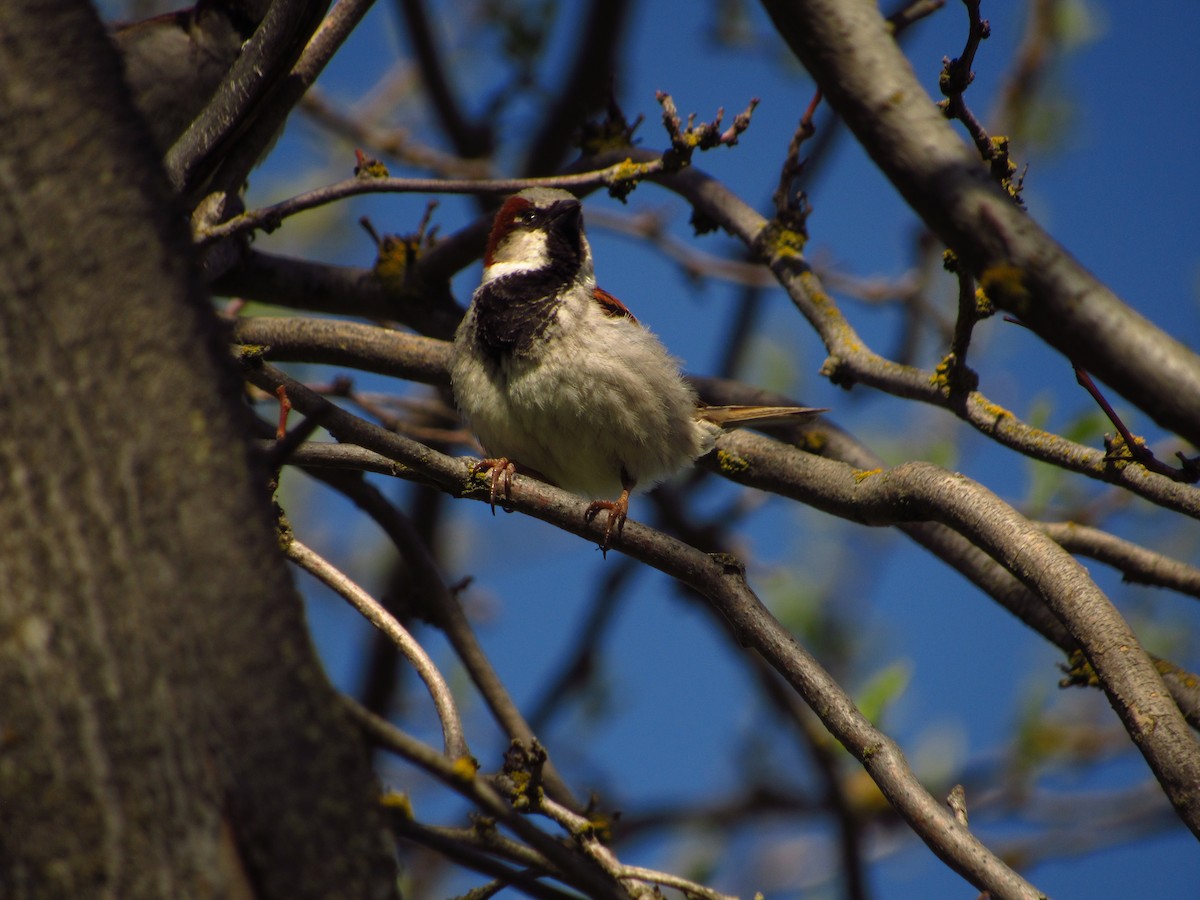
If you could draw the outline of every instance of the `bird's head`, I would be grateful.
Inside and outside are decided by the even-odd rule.
[[[592,275],[592,255],[583,230],[581,205],[574,195],[559,189],[535,187],[526,189],[508,198],[495,217],[484,257],[483,284],[501,278],[516,280],[529,279],[540,284],[555,283],[563,285]]]

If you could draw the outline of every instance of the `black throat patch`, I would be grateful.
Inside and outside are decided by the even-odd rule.
[[[559,302],[558,292],[566,283],[558,281],[536,284],[530,280],[538,272],[497,279],[481,287],[474,298],[477,338],[482,348],[493,358],[525,355],[543,335],[553,318]]]
[[[554,318],[562,293],[575,278],[583,261],[579,227],[570,228],[550,228],[547,238],[550,263],[538,269],[506,275],[480,287],[474,298],[477,338],[482,348],[494,359],[526,355],[542,336]]]

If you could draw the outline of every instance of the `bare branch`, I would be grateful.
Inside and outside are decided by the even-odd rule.
[[[526,817],[519,815],[489,781],[406,734],[343,694],[342,699],[347,709],[366,734],[378,744],[398,754],[437,778],[450,788],[468,799],[487,814],[502,822],[551,863],[550,874],[603,900],[627,900],[628,895],[589,859],[573,853],[555,838],[535,827]]]
[[[433,109],[442,127],[460,157],[467,159],[486,157],[493,150],[494,136],[489,125],[467,120],[442,60],[443,55],[433,34],[424,0],[400,0],[398,6],[404,18],[405,26],[404,32],[413,48],[425,87],[429,94]]]
[[[1116,711],[1185,823],[1200,834],[1200,800],[1193,787],[1200,783],[1200,748],[1175,704],[1169,701],[1161,676],[1122,617],[1074,559],[984,487],[966,478],[917,461],[874,472],[825,469],[826,462],[791,450],[758,435],[742,432],[721,437],[717,449],[736,443],[739,449],[727,459],[708,457],[705,463],[741,483],[761,487],[865,524],[889,524],[901,520],[932,520],[944,523],[977,545],[1043,598],[1081,646]],[[755,461],[742,468],[741,450],[751,452]]]
[[[214,226],[204,228],[195,235],[197,244],[203,247],[225,238],[255,230],[272,231],[290,216],[353,196],[372,193],[406,193],[499,194],[512,193],[532,186],[549,186],[565,188],[595,187],[646,176],[662,169],[663,163],[659,161],[639,164],[619,163],[601,170],[587,173],[538,178],[474,180],[422,179],[358,177],[306,192],[276,204],[247,212]]]
[[[809,264],[803,258],[794,232],[780,231],[716,180],[693,167],[680,172],[653,176],[653,180],[687,198],[702,215],[715,222],[759,252],[799,310],[815,328],[830,352],[822,371],[836,383],[847,385],[862,382],[900,397],[918,400],[947,409],[996,441],[1033,458],[1118,486],[1161,506],[1200,519],[1200,490],[1124,460],[1112,460],[1106,452],[1089,448],[1026,424],[978,391],[963,391],[962,385],[931,372],[895,363],[871,351],[823,288]]]
[[[1200,446],[1200,356],[1132,310],[1086,270],[992,183],[989,174],[947,125],[891,37],[875,3],[868,0],[808,0],[802,3],[762,0],[776,26],[878,166],[934,232],[958,254],[996,305],[1015,314],[1052,346],[1077,356],[1077,362],[1140,407],[1159,423]],[[1090,334],[1094,340],[1078,342],[1078,334]]]
[[[391,816],[390,825],[398,837],[429,849],[460,865],[493,877],[493,882],[471,894],[471,900],[486,900],[505,887],[511,887],[536,900],[578,900],[578,894],[543,882],[555,869],[545,857],[525,845],[504,836],[498,829],[481,827],[455,829],[423,824],[408,816],[402,808]],[[496,857],[515,862],[523,868],[516,870]]]
[[[354,28],[370,8],[375,0],[338,0],[327,16],[316,28],[292,70],[272,95],[262,113],[255,118],[248,131],[225,160],[213,180],[213,188],[231,194],[238,193],[253,167],[267,151],[295,106]]]
[[[300,107],[314,122],[356,144],[363,145],[413,167],[423,168],[448,178],[490,178],[490,164],[484,160],[464,158],[447,153],[417,141],[407,129],[396,127],[383,127],[354,114],[345,112],[327,98],[319,88],[314,86],[301,98]]]
[[[1103,530],[1071,522],[1044,522],[1035,524],[1046,534],[1070,552],[1096,559],[1121,571],[1125,581],[1167,588],[1200,598],[1200,569],[1117,537]]]
[[[423,275],[431,270],[430,260],[445,260],[452,247],[447,246],[439,252],[437,247],[419,262],[406,288],[398,289],[381,278],[371,269],[330,265],[297,258],[280,256],[251,250],[211,285],[215,292],[288,308],[330,314],[359,316],[376,320],[398,322],[435,337],[450,338],[463,314],[455,303],[445,282],[426,282]],[[443,241],[439,248],[450,242]]]
[[[735,560],[710,556],[631,520],[613,543],[614,548],[674,576],[706,596],[744,645],[756,649],[796,689],[834,735],[858,758],[885,795],[933,850],[972,883],[992,891],[996,897],[1037,897],[1040,893],[991,853],[950,815],[943,805],[924,790],[893,741],[869,724],[843,690],[794,639],[749,589]],[[471,462],[453,459],[343,412],[275,369],[265,365],[248,372],[250,378],[268,391],[284,383],[296,408],[317,419],[334,437],[372,449],[394,460],[393,471],[404,469],[452,494],[487,501],[490,495],[484,482],[471,476]],[[511,507],[597,542],[603,535],[603,526],[586,520],[587,501],[519,474],[512,479]],[[852,469],[791,450],[783,470],[789,477],[774,482],[776,487],[799,487],[816,497],[825,478],[855,484],[857,477]],[[719,444],[739,458],[755,457],[758,445],[742,441],[765,440],[743,432],[722,437]],[[1170,709],[1181,723],[1178,710],[1161,698],[1145,706],[1170,717]],[[755,459],[737,480],[761,477],[760,460]],[[1169,728],[1161,726],[1149,739],[1163,740]],[[811,467],[834,466],[816,476]],[[768,446],[789,450],[767,440]],[[1037,538],[1063,552],[1038,534]]]
[[[390,376],[435,385],[447,385],[450,348],[448,343],[375,326],[329,319],[254,317],[236,319],[233,324],[233,340],[240,344],[267,347],[270,358],[277,361],[297,361],[342,365]]]
[[[314,551],[293,537],[285,542],[284,549],[289,559],[329,586],[349,602],[373,625],[389,637],[411,664],[428,689],[442,725],[446,756],[453,760],[471,758],[454,698],[436,665],[416,640],[382,605],[343,573]]]
[[[325,464],[305,468],[309,474],[325,481],[348,496],[380,526],[410,565],[412,590],[420,593],[421,611],[447,638],[495,719],[512,740],[531,743],[536,740],[534,731],[524,718],[481,646],[455,592],[447,586],[428,548],[407,516],[385,500],[377,489],[360,478],[361,471],[344,471],[331,468],[326,459]],[[550,796],[573,809],[581,806],[548,758],[543,767],[543,784]],[[293,454],[294,463],[304,465],[303,455]]]
[[[207,107],[167,152],[164,164],[173,186],[182,193],[195,189],[206,173],[211,173],[216,150],[231,141],[238,130],[243,127],[297,58],[328,4],[328,0],[274,0],[256,31],[247,42]]]
[[[736,145],[739,137],[749,126],[752,114],[759,102],[758,98],[752,98],[744,111],[736,115],[730,126],[722,131],[723,109],[718,109],[713,121],[695,125],[696,114],[689,114],[685,128],[670,93],[659,91],[655,97],[663,108],[662,118],[663,124],[671,141],[671,148],[662,156],[666,171],[676,171],[690,164],[695,150],[705,151],[716,147]]]
[[[363,325],[327,320],[253,318],[236,321],[233,337],[243,344],[266,345],[265,356],[278,360],[314,359],[382,374],[413,378],[435,385],[448,385],[445,368],[450,346],[442,342]],[[1079,646],[1041,599],[959,534],[933,522],[898,523],[899,528],[972,581],[1023,622],[1069,655]],[[827,423],[820,427],[821,437],[814,441],[802,437],[811,426],[801,426],[794,438],[799,446],[820,446],[821,454],[868,471],[884,465],[877,457]],[[695,377],[691,380],[707,403],[726,404],[796,405],[794,399],[729,382]],[[1145,574],[1146,579],[1163,579],[1164,585],[1189,593],[1190,575],[1171,560],[1168,565],[1155,563],[1152,558],[1126,553],[1113,562]],[[1200,728],[1200,701],[1193,678],[1172,676],[1182,671],[1167,661],[1156,660],[1155,664],[1167,679],[1174,697],[1192,725]],[[368,467],[375,471],[391,471],[391,464]],[[1142,580],[1129,574],[1130,580]]]

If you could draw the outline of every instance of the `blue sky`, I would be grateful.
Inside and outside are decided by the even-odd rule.
[[[1116,724],[1101,694],[1057,692],[1057,654],[977,591],[896,534],[863,529],[780,501],[764,502],[741,535],[753,585],[784,613],[822,601],[862,642],[854,660],[825,660],[854,692],[889,666],[907,674],[907,687],[885,714],[884,725],[929,779],[958,778],[1004,751],[1024,706],[1044,703],[1057,716]],[[1197,248],[1195,156],[1198,134],[1200,4],[1081,3],[1087,38],[1051,70],[1060,137],[1054,146],[1015,145],[1017,163],[1029,163],[1025,196],[1031,214],[1132,306],[1189,345],[1200,347],[1200,252]],[[765,777],[806,785],[805,758],[787,734],[766,728],[746,667],[713,630],[709,616],[664,577],[641,571],[605,641],[608,705],[601,720],[568,715],[543,736],[578,789],[599,788],[614,806],[722,796],[750,750],[761,753]],[[664,146],[654,91],[672,92],[680,110],[708,118],[722,105],[731,117],[754,95],[762,101],[740,146],[698,156],[696,163],[761,208],[774,186],[780,159],[813,89],[752,4],[753,29],[763,40],[750,53],[718,48],[705,38],[707,4],[652,0],[638,5],[620,89],[625,113],[647,117],[639,132],[644,147]],[[519,703],[531,703],[572,643],[601,576],[619,562],[543,523],[456,503],[446,580],[475,576],[467,601],[486,647]],[[859,388],[849,394],[818,377],[824,350],[780,291],[773,290],[751,375],[813,404],[831,407],[833,419],[891,460],[930,459],[975,477],[1018,506],[1034,497],[1036,466],[977,437],[947,414]],[[811,189],[810,254],[858,276],[899,277],[911,262],[915,219],[847,134]],[[697,288],[649,247],[593,228],[598,276],[698,374],[713,370],[738,288],[714,282]],[[1057,897],[1194,897],[1200,857],[1191,835],[1167,813],[1164,828],[1146,841],[1035,866],[1026,873],[1038,887]],[[1062,429],[1094,410],[1066,362],[1022,329],[994,318],[977,329],[973,352],[984,392],[1022,417]],[[777,823],[744,836],[718,864],[713,886],[748,897],[837,896],[826,881],[833,852],[821,829]],[[426,197],[387,195],[297,219],[257,245],[354,265],[370,265],[373,249],[353,221],[367,211],[382,231],[407,232],[419,219]],[[913,838],[891,831],[872,843],[871,887],[878,898],[966,896],[969,889]],[[1121,584],[1119,577],[1095,563],[1089,568],[1118,605],[1151,636],[1174,640],[1175,661],[1198,670],[1200,619],[1195,600]],[[298,122],[252,181],[251,206],[346,177],[351,159],[332,159],[313,127]],[[390,4],[380,4],[320,83],[331,98],[354,99],[405,53]],[[322,506],[303,517],[308,543],[333,556],[366,586],[376,585],[388,562],[377,535],[322,493]],[[993,34],[980,50],[968,102],[985,120],[1023,27],[1014,4],[984,3]],[[363,627],[323,591],[310,590],[313,627],[334,679],[350,685]],[[953,2],[909,36],[905,50],[926,87],[935,92],[941,58],[962,51],[966,13]],[[1120,533],[1200,564],[1197,523],[1159,518],[1135,501],[1107,524]],[[1135,786],[1150,777],[1140,759],[1126,755],[1075,775],[1054,772],[1040,785],[1064,793]],[[649,184],[633,194],[628,210],[664,209],[674,234],[710,254],[732,245],[724,236],[691,237],[684,203]],[[625,861],[678,870],[716,845],[696,835],[697,844],[651,842],[621,852]],[[883,354],[895,347],[896,314],[844,298],[843,307],[868,344]],[[497,77],[494,59],[456,56],[453,70],[465,96],[486,96]],[[999,843],[1037,832],[983,803],[971,820],[984,840]],[[470,705],[474,752],[495,765],[501,745],[476,704]],[[1051,507],[1105,495],[1098,485],[1065,476],[1054,481]],[[444,197],[435,221],[451,232],[473,211],[464,200]],[[407,727],[431,739],[434,725],[417,700]],[[737,493],[727,485],[709,484],[704,503],[726,502]],[[556,46],[569,53],[575,22],[567,16],[557,30]],[[516,133],[537,109],[513,109],[505,127]],[[472,267],[455,284],[464,304],[479,273]],[[450,46],[469,25],[451,16],[443,26]],[[443,813],[434,794],[418,795],[417,812]],[[1128,424],[1154,441],[1162,435],[1135,413]],[[387,775],[397,786],[410,787],[411,771],[399,766]],[[454,663],[436,637],[428,635],[431,651],[450,668]],[[587,206],[621,212],[617,202],[597,197]],[[921,365],[931,366],[942,349],[928,344]],[[310,488],[297,482],[288,488],[296,505]]]

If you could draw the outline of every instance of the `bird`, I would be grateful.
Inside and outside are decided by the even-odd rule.
[[[797,421],[825,411],[806,407],[705,406],[682,376],[679,360],[616,297],[597,286],[592,253],[584,229],[581,203],[572,193],[556,188],[532,187],[506,198],[495,217],[484,252],[482,279],[455,334],[450,369],[454,402],[487,455],[473,467],[476,473],[489,472],[493,513],[498,491],[509,497],[513,473],[529,474],[593,500],[585,511],[586,522],[608,513],[600,548],[607,553],[614,535],[623,532],[632,491],[651,487],[709,453],[722,429],[740,424]]]

